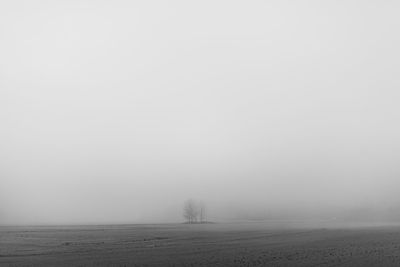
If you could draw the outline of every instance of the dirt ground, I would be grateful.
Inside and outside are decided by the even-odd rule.
[[[143,266],[308,266],[400,266],[400,227],[327,228],[288,228],[270,227],[262,225],[213,224],[199,225],[141,225],[46,227],[0,227],[0,266]]]

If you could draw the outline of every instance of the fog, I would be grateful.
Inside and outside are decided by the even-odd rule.
[[[191,198],[205,202],[209,220],[226,221],[262,219],[307,220],[333,219],[386,221],[398,219],[400,159],[400,72],[399,2],[393,1],[88,1],[17,1],[0,2],[0,224],[158,223],[183,221],[182,208],[185,200]]]

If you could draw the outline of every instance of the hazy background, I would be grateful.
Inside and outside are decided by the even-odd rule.
[[[207,204],[209,217],[214,220],[279,218],[296,219],[346,218],[364,220],[392,220],[400,218],[400,138],[400,51],[400,4],[396,1],[102,1],[17,1],[0,2],[0,224],[67,223],[180,222],[183,203],[187,198],[201,199]]]

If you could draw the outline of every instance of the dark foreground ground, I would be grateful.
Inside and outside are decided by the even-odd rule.
[[[329,228],[290,228],[282,229],[260,225],[211,224],[209,225],[147,225],[60,227],[0,227],[0,266],[143,266],[308,266],[400,266],[400,227]]]

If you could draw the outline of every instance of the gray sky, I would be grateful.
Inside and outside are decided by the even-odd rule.
[[[380,209],[399,205],[400,113],[400,34],[400,4],[396,1],[112,1],[18,1],[0,1],[0,223],[83,223],[180,221],[183,200],[189,198],[204,199],[213,218],[226,218],[231,213],[253,210],[264,212],[311,210],[325,212],[330,210],[369,207]]]

